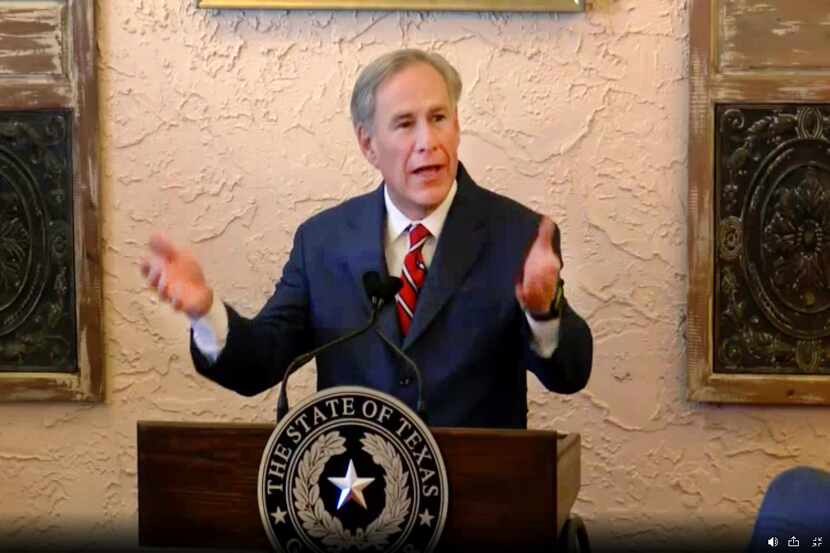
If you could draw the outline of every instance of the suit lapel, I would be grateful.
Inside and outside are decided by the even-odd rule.
[[[463,282],[486,242],[485,226],[486,218],[478,200],[477,188],[460,163],[457,176],[458,190],[450,209],[423,287],[419,294],[412,324],[403,344],[404,349],[409,348],[423,333]]]
[[[347,223],[350,235],[344,239],[345,247],[344,256],[353,280],[362,299],[367,319],[372,308],[365,293],[363,283],[363,275],[369,271],[376,271],[383,276],[387,276],[388,272],[384,249],[385,213],[383,186],[381,185],[362,202],[357,207]],[[381,312],[378,319],[377,328],[387,337],[396,343],[401,344],[401,335],[396,316],[395,305],[387,305]]]

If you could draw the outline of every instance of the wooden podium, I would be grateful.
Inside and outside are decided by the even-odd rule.
[[[431,428],[432,432],[444,458],[449,480],[449,509],[439,551],[461,551],[483,546],[487,551],[505,547],[512,551],[552,551],[562,548],[562,533],[573,535],[565,541],[573,544],[575,531],[584,536],[584,527],[567,522],[580,485],[580,438],[578,434],[563,435],[541,431]],[[257,501],[257,477],[262,454],[274,425],[258,424],[210,424],[138,422],[138,465],[139,542],[141,546],[252,549],[270,550],[271,546],[261,522]]]

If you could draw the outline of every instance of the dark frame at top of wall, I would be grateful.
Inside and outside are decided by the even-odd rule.
[[[515,12],[585,12],[585,0],[367,0],[363,1],[349,0],[198,0],[198,7],[213,9],[262,9],[317,10],[393,10],[408,11],[412,10],[433,11],[492,11]]]

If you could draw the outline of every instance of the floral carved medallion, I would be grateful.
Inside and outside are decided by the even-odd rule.
[[[0,371],[65,371],[76,365],[75,341],[74,284],[72,221],[70,112],[0,112]]]
[[[755,106],[719,106],[717,113],[718,145],[716,156],[716,197],[715,308],[716,372],[804,374],[830,374],[830,109],[826,106]]]

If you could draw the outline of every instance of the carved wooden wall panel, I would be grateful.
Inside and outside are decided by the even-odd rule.
[[[830,109],[826,106],[777,105],[773,106],[724,104],[717,107],[716,191],[715,206],[716,234],[714,319],[716,342],[715,372],[736,373],[830,374],[830,139]]]
[[[811,0],[692,0],[690,68],[691,79],[689,197],[689,278],[688,371],[689,399],[703,401],[769,403],[830,403],[830,42],[827,38],[827,7]]]
[[[74,285],[74,264],[72,228],[72,209],[71,121],[67,112],[44,111],[40,112],[0,112],[0,371],[42,371],[73,372],[77,364],[75,341]]]
[[[101,299],[97,211],[97,94],[95,77],[94,4],[93,0],[0,0],[0,400],[100,400],[103,395],[103,364],[101,342]]]

